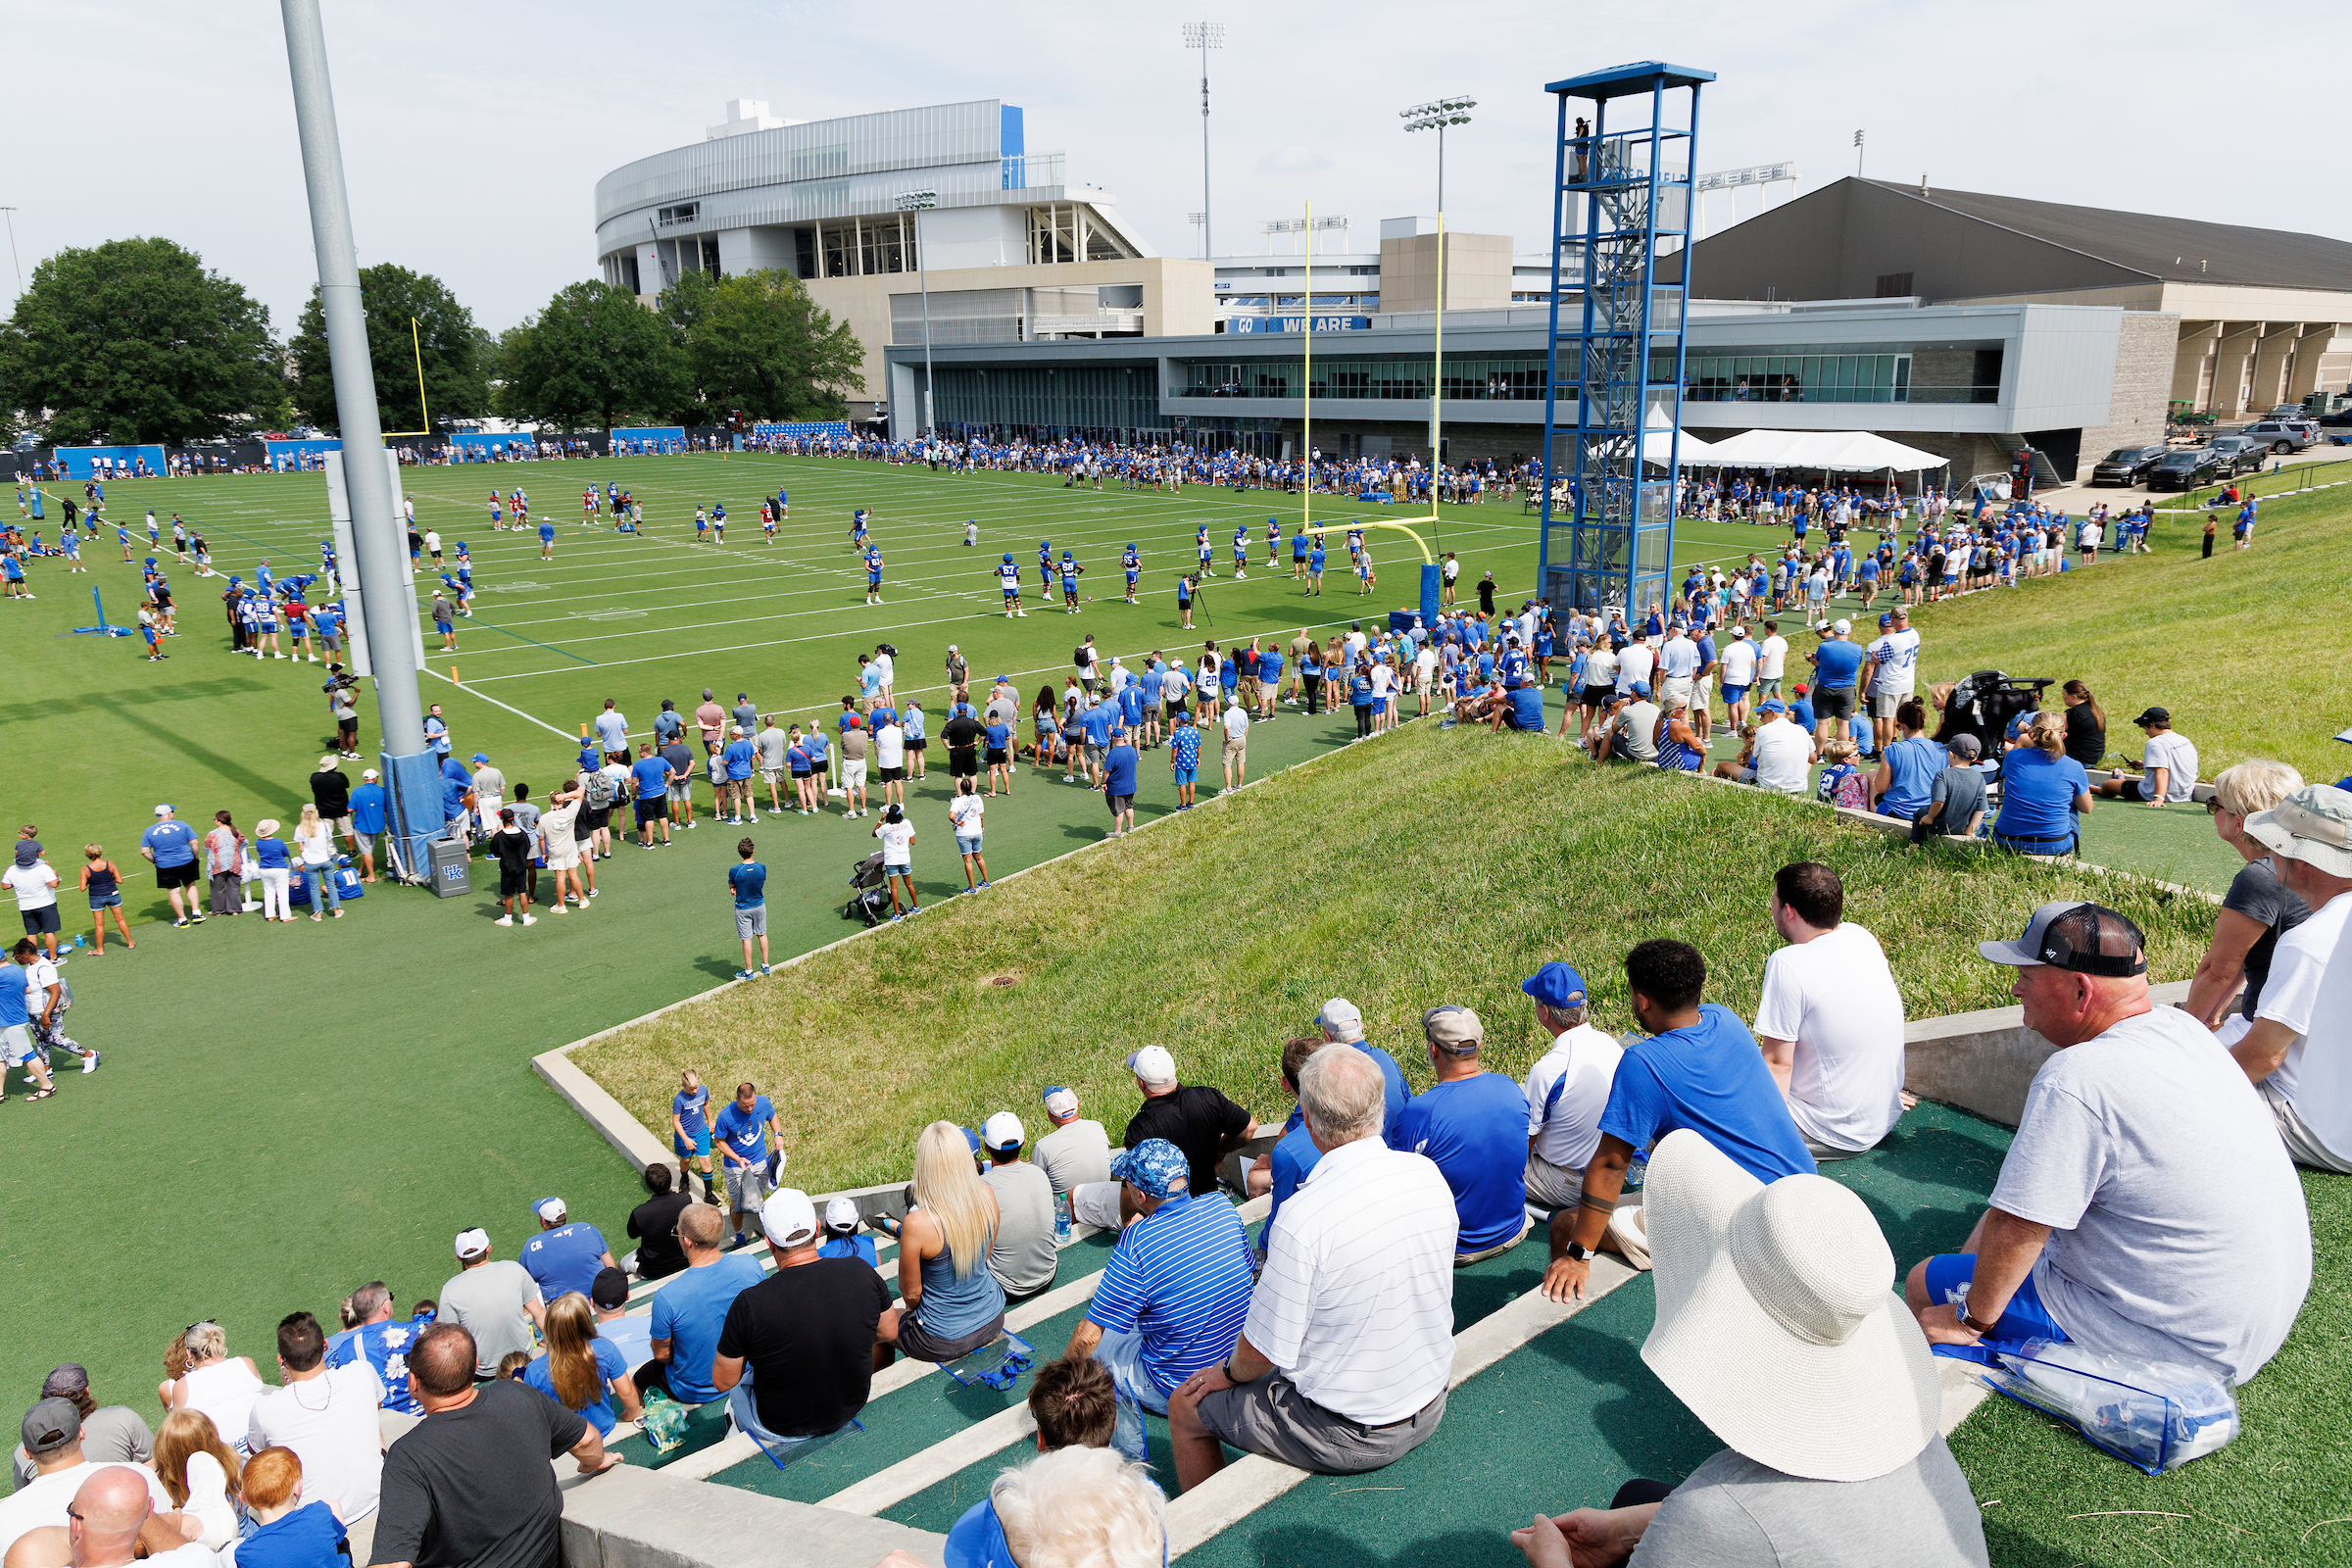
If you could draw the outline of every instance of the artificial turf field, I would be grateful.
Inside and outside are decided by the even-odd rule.
[[[700,991],[735,967],[719,879],[735,833],[715,828],[608,862],[596,909],[519,933],[489,928],[485,899],[440,902],[380,887],[338,924],[272,928],[238,919],[180,933],[139,923],[140,952],[74,963],[72,1032],[109,1052],[107,1067],[42,1105],[9,1104],[0,1167],[26,1194],[54,1194],[0,1238],[0,1308],[20,1330],[0,1339],[0,1389],[26,1390],[57,1360],[89,1363],[104,1396],[143,1405],[165,1336],[198,1316],[222,1317],[236,1350],[268,1362],[270,1325],[295,1303],[322,1311],[365,1279],[385,1277],[405,1299],[439,1291],[454,1231],[481,1222],[508,1256],[527,1229],[526,1201],[554,1190],[612,1231],[635,1195],[629,1171],[526,1068],[529,1055]],[[1223,550],[1235,521],[1290,516],[1298,498],[1192,490],[1179,497],[1066,491],[1046,475],[944,475],[869,464],[734,456],[411,470],[420,520],[473,547],[480,617],[462,626],[464,692],[435,681],[461,751],[487,750],[514,780],[568,767],[576,727],[611,694],[642,728],[664,694],[690,708],[704,685],[811,716],[836,709],[858,653],[885,639],[902,648],[902,688],[932,688],[943,644],[960,642],[976,671],[1057,683],[1081,630],[1114,654],[1292,631],[1409,598],[1399,542],[1373,544],[1394,591],[1364,600],[1337,591],[1304,617],[1287,573],[1211,584],[1199,632],[1179,642],[1169,586],[1200,519]],[[201,821],[216,808],[290,818],[324,738],[316,666],[235,661],[204,583],[175,571],[184,628],[167,671],[122,642],[74,637],[92,582],[125,621],[136,579],[109,539],[78,578],[37,562],[33,603],[0,605],[18,683],[5,764],[16,820],[37,822],[63,871],[89,838],[125,859],[157,798]],[[2180,664],[2145,659],[2148,627],[2193,618],[2206,668],[2270,673],[2277,617],[2317,626],[2307,680],[2334,669],[2340,623],[2303,618],[2344,544],[2343,507],[2314,497],[2266,510],[2264,551],[2197,564],[2187,522],[2159,525],[2159,556],[1926,612],[1930,679],[1965,672],[2018,642],[2069,639],[2070,666],[2098,685],[2112,716],[2169,697]],[[112,516],[178,511],[207,533],[222,572],[314,564],[325,507],[316,474],[112,485]],[[845,935],[836,906],[868,825],[830,817],[760,825],[778,956]],[[1145,605],[1094,600],[1082,616],[1003,621],[986,568],[1007,545],[1032,568],[1037,537],[1074,545],[1099,584],[1130,537],[1146,552]],[[2107,810],[2090,819],[2087,858],[2213,885],[2229,873],[2200,815]],[[991,811],[989,850],[998,874],[1101,838],[1103,816],[1093,795],[1023,774],[1020,800]],[[1466,585],[1491,568],[1513,606],[1533,579],[1533,525],[1513,506],[1448,510],[1435,544],[1460,552]],[[1446,874],[1445,851],[1358,836],[1348,792],[1299,790],[1290,809],[1319,826],[1318,854],[1401,877]],[[2221,691],[2206,710],[2173,701],[2192,734],[2261,732],[2312,770],[2337,721],[2299,699],[2276,719]],[[536,540],[487,532],[482,499],[492,480],[524,486],[559,528],[559,560],[539,563]],[[576,528],[578,488],[610,475],[634,488],[650,515],[639,540]],[[1251,741],[1252,775],[1323,753],[1352,726],[1286,715]],[[928,900],[961,882],[945,851],[942,778],[916,792],[919,881]],[[847,541],[848,511],[868,505],[890,567],[890,604],[868,610]],[[1667,823],[1649,876],[1704,880],[1723,830]],[[1240,845],[1168,871],[1200,911],[1257,866]],[[1681,558],[1742,557],[1777,537],[1738,524],[1684,529]],[[693,505],[719,499],[736,519],[727,553],[686,543]],[[795,501],[785,540],[759,542],[756,498],[780,473]],[[1120,879],[1101,855],[1073,864],[1070,897],[1112,896]],[[1420,782],[1461,812],[1485,808],[1474,785],[1431,774]],[[1107,963],[1179,963],[1187,935],[1172,914],[1166,944]],[[1396,921],[1366,887],[1337,935]],[[1141,815],[1165,814],[1171,792],[1152,756]],[[121,1200],[77,1201],[107,1172],[134,1179]],[[128,885],[135,921],[162,906],[148,880]],[[1316,863],[1306,859],[1288,884],[1312,903]],[[849,1074],[839,1093],[862,1104],[875,1081]],[[1565,930],[1579,917],[1567,894],[1546,917]],[[982,520],[982,551],[958,543],[967,516]],[[2146,572],[2127,593],[2106,574]]]

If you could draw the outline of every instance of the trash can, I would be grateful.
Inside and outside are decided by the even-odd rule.
[[[471,894],[468,848],[463,841],[439,836],[429,841],[429,868],[433,893],[440,898],[464,897]]]

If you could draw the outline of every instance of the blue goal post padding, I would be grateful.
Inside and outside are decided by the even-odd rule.
[[[166,454],[163,445],[103,445],[80,447],[60,446],[54,449],[54,461],[64,466],[69,477],[75,480],[89,480],[97,474],[93,459],[106,458],[124,467],[143,458],[150,472],[159,476],[166,471]]]
[[[672,443],[682,444],[686,438],[686,429],[682,426],[612,428],[608,433],[615,453],[623,451],[623,443],[644,443],[650,445]]]
[[[850,426],[846,420],[831,421],[786,422],[757,422],[752,427],[752,434],[761,437],[787,436],[794,437],[829,436],[846,441],[850,436]]]

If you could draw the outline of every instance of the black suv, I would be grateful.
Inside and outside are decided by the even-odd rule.
[[[2166,456],[2168,448],[2161,445],[2119,448],[2095,465],[2089,482],[2095,485],[2113,484],[2129,486],[2140,484],[2159,461]]]
[[[2224,477],[2231,477],[2245,473],[2260,471],[2269,456],[2269,449],[2259,440],[2241,435],[2227,435],[2214,438],[2205,449],[2222,459]]]
[[[2145,482],[2150,490],[2189,490],[2216,482],[2223,474],[2225,464],[2221,455],[2208,448],[2174,452],[2161,459],[2148,473]]]

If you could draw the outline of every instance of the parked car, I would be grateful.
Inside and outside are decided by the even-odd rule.
[[[2293,419],[2279,418],[2266,418],[2249,425],[2237,433],[2243,437],[2262,442],[2272,453],[2286,453],[2299,452],[2317,440],[2317,425],[2315,421],[2298,417]]]
[[[2216,482],[2226,469],[2221,456],[2209,447],[2194,450],[2169,453],[2152,467],[2144,482],[2150,490],[2189,490]]]
[[[2113,484],[2131,486],[2142,483],[2148,472],[2170,450],[2162,445],[2118,448],[2094,465],[2090,479],[2092,485]]]
[[[2230,476],[2260,471],[2270,454],[2270,448],[2259,439],[2243,435],[2219,436],[2208,444],[2207,450],[2220,456],[2224,463],[2226,474]]]
[[[2352,426],[2352,403],[2348,403],[2343,407],[2322,416],[2316,420],[2321,427],[2341,427]]]
[[[2263,419],[2291,419],[2307,417],[2307,412],[2302,404],[2284,404],[2275,407],[2263,416]]]

